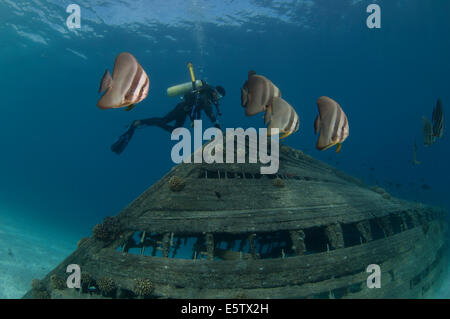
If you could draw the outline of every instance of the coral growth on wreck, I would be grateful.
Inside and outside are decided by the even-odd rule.
[[[36,278],[31,281],[31,288],[34,290],[44,290],[45,288],[45,286],[42,281]]]
[[[273,181],[273,185],[277,187],[281,187],[280,188],[285,186],[284,182],[283,180],[279,178],[275,178]]]
[[[371,186],[371,190],[379,194],[385,199],[389,200],[391,199],[391,195],[388,193],[382,188],[377,186],[373,186],[372,188]]]
[[[94,283],[94,279],[90,276],[90,274],[86,272],[82,272],[81,275],[81,285],[84,286],[88,287],[88,286],[93,284]]]
[[[141,297],[150,295],[153,289],[153,285],[151,281],[148,279],[135,279],[135,282],[132,290],[137,296],[141,296]]]
[[[280,148],[280,152],[296,159],[299,159],[303,157],[304,155],[304,154],[301,150],[297,150],[286,146],[285,145],[281,145]]]
[[[172,191],[178,192],[184,189],[185,185],[185,182],[183,178],[176,176],[172,176],[169,180],[169,186]]]
[[[77,247],[81,247],[84,243],[86,243],[89,238],[85,237],[81,238],[77,243]]]
[[[117,238],[120,234],[120,224],[117,218],[115,217],[107,217],[103,220],[102,224],[97,224],[93,229],[93,234],[95,238],[102,241],[107,243],[111,242]]]
[[[98,287],[101,293],[106,296],[110,296],[117,288],[117,286],[113,279],[109,277],[104,277],[99,279],[98,278],[97,283]]]
[[[35,299],[48,299],[50,298],[50,294],[49,294],[45,285],[41,280],[37,279],[33,279],[31,283],[32,293],[32,297]]]
[[[67,287],[66,283],[63,278],[55,274],[50,277],[50,284],[52,288],[52,289],[61,290],[65,289]]]

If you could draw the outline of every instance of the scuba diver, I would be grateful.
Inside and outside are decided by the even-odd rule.
[[[192,86],[194,89],[184,94],[183,101],[177,104],[175,108],[163,117],[155,117],[139,120],[135,120],[124,134],[120,136],[118,140],[111,146],[111,150],[118,155],[122,153],[128,144],[137,128],[155,125],[171,133],[175,128],[183,127],[186,119],[189,115],[191,122],[191,127],[193,127],[194,121],[201,118],[201,111],[203,110],[215,127],[221,129],[217,116],[221,116],[219,106],[219,102],[225,95],[225,91],[223,87],[219,86],[214,87],[209,85],[204,81],[196,81],[202,84],[197,86],[194,81]],[[214,113],[212,105],[216,107],[217,117]],[[168,125],[171,121],[175,121],[174,125]]]

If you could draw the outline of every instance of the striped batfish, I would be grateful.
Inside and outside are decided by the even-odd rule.
[[[267,128],[268,130],[267,136],[271,136],[271,128],[278,128],[281,135],[280,140],[290,135],[295,132],[299,129],[299,117],[293,107],[280,97],[273,97],[272,102],[267,109],[264,118],[264,122],[267,126],[268,122],[269,124]]]
[[[444,115],[443,110],[442,103],[440,99],[438,99],[436,107],[433,110],[432,118],[433,128],[433,136],[436,137],[442,138],[443,137],[444,127]]]
[[[428,147],[435,143],[435,138],[433,135],[433,131],[431,122],[425,117],[423,117],[422,120],[423,125],[422,126],[424,142],[424,144],[427,148]]]
[[[99,93],[106,91],[104,95],[100,99],[97,104],[98,108],[105,109],[127,107],[126,111],[131,110],[138,103],[145,99],[148,93],[150,81],[146,73],[132,54],[124,52],[119,54],[116,58],[112,78],[109,71],[107,69],[101,81],[100,86]]]
[[[323,96],[319,98],[317,102],[319,113],[315,121],[314,126],[316,134],[320,133],[316,146],[318,150],[326,150],[335,145],[337,145],[336,153],[339,153],[342,147],[342,143],[346,140],[349,135],[349,129],[348,120],[346,115],[338,103],[331,98]]]
[[[281,93],[279,89],[269,80],[265,77],[261,75],[257,75],[254,71],[248,71],[248,80],[246,81],[241,89],[241,104],[246,110],[246,116],[252,116],[265,111],[272,102],[273,97],[281,97]]]

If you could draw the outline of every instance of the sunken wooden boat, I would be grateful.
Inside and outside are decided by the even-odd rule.
[[[425,298],[438,288],[448,264],[448,228],[444,210],[395,198],[379,188],[370,188],[355,178],[284,144],[280,149],[280,168],[276,175],[260,175],[260,164],[179,164],[115,217],[106,217],[102,224],[95,226],[92,237],[80,240],[78,249],[41,280],[35,280],[25,298],[376,298]],[[81,267],[81,288],[65,288],[66,268],[71,263]],[[379,265],[381,270],[381,288],[367,288],[367,267],[372,264]]]

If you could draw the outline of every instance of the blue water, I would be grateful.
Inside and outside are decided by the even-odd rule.
[[[422,116],[430,117],[437,98],[441,98],[446,111],[450,102],[450,42],[448,37],[450,4],[448,0],[376,0],[232,1],[180,0],[130,1],[0,0],[0,81],[1,85],[0,144],[0,217],[47,238],[64,239],[75,244],[78,238],[91,235],[92,227],[108,215],[115,215],[174,166],[169,155],[173,144],[168,133],[155,127],[138,130],[125,152],[118,157],[108,148],[132,120],[163,115],[180,101],[166,96],[166,87],[190,80],[186,66],[190,60],[194,65],[197,77],[226,88],[227,94],[221,105],[223,116],[219,119],[224,127],[263,127],[261,116],[246,118],[240,104],[240,89],[250,69],[267,76],[282,90],[283,96],[296,110],[300,117],[300,131],[285,140],[288,144],[360,178],[370,184],[377,183],[395,196],[449,208],[450,200],[448,188],[450,143],[447,135],[430,148],[423,147],[421,131]],[[124,50],[133,53],[150,76],[150,96],[133,110],[101,110],[96,107],[99,81],[107,67],[111,70],[116,55]],[[323,94],[332,97],[340,103],[349,118],[350,134],[340,154],[316,151],[313,122],[317,113],[316,99]],[[76,2],[81,8],[81,29],[71,32],[66,25],[66,6]],[[381,5],[381,29],[368,29],[366,8],[371,2]],[[419,146],[418,158],[423,164],[411,166],[414,139]],[[422,188],[423,183],[432,187],[428,191]]]

